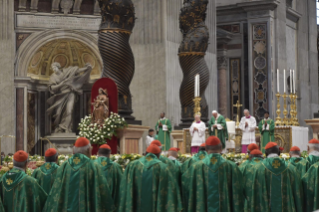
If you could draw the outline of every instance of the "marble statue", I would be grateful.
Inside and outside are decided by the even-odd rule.
[[[84,68],[80,68],[76,66],[71,66],[67,68],[62,69],[60,63],[54,62],[51,66],[54,72],[50,77],[49,81],[48,88],[52,95],[47,101],[50,107],[47,110],[48,115],[53,115],[54,121],[55,133],[72,133],[73,114],[73,110],[74,106],[77,96],[82,94],[82,87],[89,79],[92,68],[91,64],[87,63]]]
[[[100,124],[104,124],[105,119],[108,118],[109,114],[109,100],[108,96],[107,89],[105,89],[99,88],[99,94],[96,98],[93,104],[94,107],[92,115],[92,123]]]

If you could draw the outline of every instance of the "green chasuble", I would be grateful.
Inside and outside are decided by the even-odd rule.
[[[308,163],[309,161],[310,166],[311,166],[319,161],[319,156],[311,155],[310,154],[307,158]]]
[[[266,146],[268,142],[272,141],[276,141],[274,139],[274,135],[275,125],[273,120],[272,119],[268,119],[267,122],[268,127],[269,125],[269,130],[265,129],[262,129],[265,127],[263,127],[265,123],[265,119],[264,119],[260,121],[258,127],[260,132],[262,136],[261,137],[261,147],[262,153],[265,153],[265,146]]]
[[[214,136],[217,136],[220,140],[222,144],[224,150],[225,146],[225,142],[227,138],[228,140],[228,134],[227,125],[225,119],[222,115],[219,115],[217,119],[217,124],[219,124],[224,128],[220,130],[219,131],[216,127],[212,132],[212,127],[215,123],[215,118],[213,115],[212,117],[208,124],[209,134]],[[217,134],[218,135],[216,135],[216,131],[218,131]]]
[[[182,208],[180,193],[176,184],[175,180],[169,180],[174,178],[167,165],[162,162],[152,153],[148,153],[146,156],[138,160],[132,162],[126,167],[122,183],[121,184],[121,202],[119,211],[124,212],[165,212],[163,211],[172,212],[180,212]]]
[[[287,162],[295,166],[297,171],[300,173],[300,178],[302,178],[308,170],[310,167],[310,163],[305,159],[301,157],[297,158],[299,157],[293,157],[291,158],[287,161]]]
[[[103,173],[107,180],[108,184],[109,187],[112,194],[112,197],[114,201],[115,207],[117,208],[119,207],[120,195],[120,187],[121,181],[123,177],[123,170],[121,166],[121,165],[118,164],[113,162],[110,158],[106,157],[99,157],[94,161],[97,163],[101,165]]]
[[[41,212],[45,204],[47,198],[47,194],[37,182],[35,179],[27,175],[25,172],[15,168],[6,173],[4,175],[1,180],[0,184],[0,188],[1,198],[4,208],[5,212]]]
[[[197,162],[202,160],[207,156],[207,152],[205,151],[200,151],[194,155],[192,156],[194,157],[190,158],[183,163],[181,167],[181,172],[182,174],[186,172],[190,166]]]
[[[92,160],[83,154],[76,153],[58,168],[55,181],[52,187],[51,192],[47,200],[44,211],[51,212],[89,212],[96,212],[105,211],[109,212],[115,210],[111,192],[102,171],[101,166],[97,164]]]
[[[158,133],[158,140],[162,143],[163,149],[163,151],[168,151],[170,148],[170,134],[172,130],[172,128],[170,120],[166,118],[158,120],[157,125],[156,123],[155,129]],[[163,127],[159,127],[159,124],[161,121],[162,125],[166,125],[167,127],[167,131],[163,131]]]
[[[311,212],[319,209],[319,194],[318,196],[319,190],[319,163],[315,163],[317,164],[312,165],[304,176],[303,175],[302,181],[304,192],[304,198],[305,206],[304,211],[309,212]]]
[[[204,159],[194,164],[189,168],[187,172],[183,174],[182,179],[183,192],[187,192],[187,202],[184,201],[184,211],[193,212],[232,212],[243,211],[244,205],[244,199],[242,181],[242,175],[236,164],[223,158],[220,154],[210,154]]]
[[[296,168],[292,165],[287,163],[282,159],[276,157],[274,158],[266,158],[260,163],[254,166],[254,170],[249,174],[248,172],[246,175],[246,186],[252,187],[248,189],[252,192],[245,194],[248,195],[247,199],[248,211],[255,212],[261,212],[259,211],[268,212],[293,212],[303,212],[302,188],[300,176],[297,172]]]
[[[40,167],[35,170],[34,171],[32,175],[38,182],[40,186],[44,189],[47,194],[49,194],[52,186],[54,182],[56,173],[59,166],[56,163],[52,162],[48,162],[46,163],[45,163]]]

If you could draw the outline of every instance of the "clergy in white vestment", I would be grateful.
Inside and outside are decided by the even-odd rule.
[[[245,116],[241,118],[241,121],[239,127],[242,131],[242,142],[241,140],[242,148],[242,153],[247,153],[247,149],[248,145],[252,143],[256,143],[255,133],[256,125],[257,127],[256,120],[253,116],[250,115],[249,110],[245,109],[244,112],[244,114]]]
[[[205,136],[206,126],[204,122],[202,122],[200,118],[201,118],[200,115],[196,114],[195,116],[195,120],[192,124],[190,128],[190,133],[192,137],[191,148],[191,153],[193,154],[198,153],[199,148],[201,144],[205,143]]]

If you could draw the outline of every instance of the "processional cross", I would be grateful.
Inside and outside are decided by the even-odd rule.
[[[239,115],[240,107],[242,107],[242,104],[239,103],[239,100],[237,100],[237,103],[232,106],[237,108],[237,116],[236,127],[238,127],[240,123],[239,120]]]

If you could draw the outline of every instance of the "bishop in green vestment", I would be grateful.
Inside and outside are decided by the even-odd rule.
[[[217,136],[220,140],[224,150],[225,146],[225,143],[228,138],[228,133],[226,121],[224,117],[216,111],[214,110],[212,113],[213,116],[212,117],[208,124],[209,134],[212,135]],[[216,133],[217,131],[217,135]]]
[[[58,168],[55,181],[47,200],[44,210],[46,212],[75,212],[73,211],[82,212],[96,212],[105,211],[110,212],[115,210],[112,194],[110,190],[106,179],[103,175],[103,172],[100,165],[95,163],[90,159],[91,153],[91,145],[87,138],[79,137],[75,143],[74,150],[74,155],[65,162]]]
[[[319,163],[316,163],[310,167],[306,174],[302,177],[302,181],[304,193],[304,198],[305,206],[304,211],[306,212],[310,212],[315,211],[319,209],[319,194],[318,196],[319,190]]]
[[[193,212],[232,212],[243,211],[244,205],[244,199],[242,181],[242,175],[236,164],[223,158],[220,153],[222,152],[222,145],[218,137],[214,136],[210,136],[206,141],[206,148],[208,155],[202,160],[192,165],[182,177],[183,193],[186,192],[186,201],[184,201],[184,211]]]
[[[261,134],[261,149],[264,154],[265,152],[265,147],[268,142],[273,141],[274,141],[274,135],[275,125],[273,120],[269,118],[269,112],[265,112],[264,115],[264,119],[260,121],[258,127]]]
[[[300,176],[297,172],[296,168],[292,164],[287,164],[284,160],[279,158],[280,151],[277,143],[270,142],[265,146],[267,158],[258,164],[254,166],[254,171],[246,174],[246,185],[251,192],[246,194],[247,203],[249,212],[278,212],[289,211],[302,212],[303,210],[302,188]]]
[[[123,180],[121,186],[121,202],[119,211],[124,212],[180,212],[182,208],[180,192],[176,183],[175,180],[169,180],[174,178],[167,165],[162,162],[158,159],[161,151],[157,145],[151,144],[147,149],[147,155],[140,159],[132,162],[126,167]]]
[[[179,186],[180,189],[181,179],[181,163],[177,160],[178,156],[178,151],[181,149],[173,147],[169,149],[168,154],[168,159],[171,160],[174,165],[175,170],[175,174],[177,182]]]
[[[110,158],[111,153],[111,149],[109,145],[105,144],[101,146],[100,147],[98,151],[98,158],[94,161],[102,167],[102,169],[103,173],[107,180],[109,188],[110,188],[114,202],[115,206],[118,210],[119,206],[120,200],[120,187],[123,176],[123,171],[122,167],[118,164],[113,162]]]
[[[14,168],[8,172],[4,174],[0,182],[0,194],[3,205],[6,212],[41,212],[45,204],[47,198],[47,194],[37,182],[35,179],[27,175],[25,171],[26,171],[28,159],[28,154],[21,150],[14,154],[13,159]]]
[[[300,178],[302,178],[308,170],[310,167],[310,163],[305,159],[301,157],[301,155],[300,148],[296,146],[292,146],[294,147],[291,147],[290,152],[289,151],[290,158],[287,162],[291,164],[296,167],[296,169],[300,174]]]
[[[58,155],[57,151],[53,148],[49,148],[45,153],[45,159],[46,163],[45,163],[40,167],[35,170],[34,171],[32,175],[38,182],[39,184],[44,190],[48,195],[54,182],[56,173],[59,166],[57,165],[58,161]]]
[[[308,163],[309,161],[310,166],[318,162],[319,160],[319,141],[316,139],[311,139],[308,144],[308,152],[309,156],[307,158]]]
[[[165,113],[164,112],[160,114],[160,118],[157,122],[155,128],[155,129],[158,133],[158,137],[157,139],[161,142],[163,147],[163,151],[168,151],[168,148],[169,150],[171,144],[170,143],[170,136],[172,129],[171,123],[170,120],[165,117]]]
[[[188,169],[190,167],[195,163],[204,159],[207,155],[207,153],[205,147],[206,146],[204,142],[199,148],[199,149],[198,153],[195,154],[190,158],[184,162],[181,166],[181,172],[182,174],[185,173]]]

